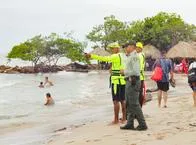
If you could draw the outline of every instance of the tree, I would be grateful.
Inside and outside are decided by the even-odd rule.
[[[32,61],[34,65],[34,66],[38,63],[40,59],[43,55],[43,49],[42,49],[44,45],[44,39],[40,36],[42,35],[40,35],[33,37],[33,38],[22,43],[13,47],[11,51],[9,52],[7,57],[10,58],[19,58],[26,61]]]
[[[7,57],[10,58],[19,58],[26,61],[32,61],[35,67],[38,64],[42,64],[51,66],[52,65],[56,65],[58,61],[61,57],[65,57],[69,58],[73,61],[86,61],[86,60],[83,55],[84,48],[86,47],[86,43],[79,42],[68,36],[62,37],[56,34],[57,33],[53,33],[48,36],[44,37],[41,36],[41,35],[33,37],[33,38],[13,47],[11,51],[9,53]]]
[[[53,61],[53,65],[56,65],[58,61],[61,57],[66,57],[72,60],[73,61],[85,61],[83,54],[84,49],[86,46],[86,44],[78,41],[74,40],[74,38],[70,37],[70,33],[69,35],[65,35],[65,37],[61,37],[58,35],[54,33],[53,33],[47,37],[46,38],[46,46],[44,53],[44,55],[47,59],[50,66]]]
[[[114,42],[120,42],[118,43],[122,44],[126,41],[125,39],[127,35],[127,24],[116,19],[115,16],[111,15],[112,16],[105,17],[104,20],[104,24],[101,24],[92,28],[94,29],[86,35],[87,39],[88,39],[94,43],[95,43],[96,46],[102,47],[106,49],[108,44]]]
[[[184,21],[180,16],[175,14],[176,13],[167,13],[161,12],[156,15],[157,16],[149,17],[148,17],[141,21],[137,21],[131,24],[128,31],[131,39],[132,38],[137,41],[141,41],[145,43],[145,44],[149,44],[149,43],[157,47],[157,48],[166,50],[171,47],[178,43],[180,41],[188,41],[193,39],[195,34],[196,27],[194,25],[190,25],[184,22]],[[134,35],[134,37],[130,36]]]
[[[176,44],[180,41],[184,41],[195,40],[196,36],[196,26],[194,25],[187,24],[180,16],[174,13],[169,13],[161,12],[156,15],[152,17],[148,17],[142,20],[134,21],[130,23],[123,22],[118,20],[113,15],[104,18],[104,24],[101,24],[97,26],[93,27],[93,29],[87,36],[87,38],[97,46],[106,48],[109,43],[117,41],[121,44],[122,44],[128,41],[140,41],[144,43],[145,44],[151,44],[158,48],[158,49],[162,49],[166,50]]]

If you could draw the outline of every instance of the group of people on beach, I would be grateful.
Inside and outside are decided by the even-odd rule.
[[[50,81],[48,77],[45,77],[45,82],[43,83],[44,82],[40,82],[40,85],[37,87],[41,88],[50,87],[54,85],[52,82],[53,81]],[[54,105],[54,101],[50,93],[47,93],[46,96],[46,103],[43,105],[48,105],[46,106],[50,105]]]
[[[145,56],[143,52],[142,53],[143,45],[141,42],[130,42],[125,44],[121,46],[115,42],[108,45],[108,48],[114,53],[110,56],[101,56],[93,54],[85,54],[86,58],[91,59],[98,60],[104,62],[108,62],[112,63],[110,72],[111,74],[110,80],[111,82],[111,88],[114,110],[114,119],[111,124],[117,124],[121,121],[122,123],[126,123],[125,125],[120,127],[120,129],[133,130],[143,131],[148,129],[142,110],[142,106],[145,102],[144,91],[144,84],[145,76],[144,72],[145,68]],[[152,68],[160,67],[162,71],[162,75],[161,79],[157,81],[158,93],[158,107],[162,107],[161,106],[162,97],[164,101],[163,107],[167,109],[167,99],[168,95],[167,93],[169,89],[169,83],[175,83],[173,70],[172,65],[172,61],[166,57],[166,51],[163,51],[161,58],[157,59]],[[196,87],[195,83],[189,82],[193,90],[194,103],[196,107]],[[122,118],[119,120],[119,116],[120,104],[122,111]],[[135,118],[139,124],[135,129],[134,122]],[[124,50],[121,54],[120,49],[121,47]]]

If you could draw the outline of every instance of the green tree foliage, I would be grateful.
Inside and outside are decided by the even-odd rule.
[[[65,57],[69,58],[73,61],[84,61],[86,60],[83,55],[84,48],[86,47],[85,43],[79,42],[68,36],[62,37],[56,34],[57,33],[53,33],[48,36],[44,37],[41,36],[41,35],[33,37],[33,38],[13,47],[11,51],[9,53],[7,57],[10,58],[21,58],[19,59],[25,60],[32,61],[34,65],[40,64],[41,63],[47,65],[56,65],[58,61],[61,57]]]
[[[43,49],[42,49],[44,46],[44,40],[41,36],[41,35],[38,36],[36,36],[29,40],[25,41],[25,42],[18,45],[14,46],[10,52],[9,52],[7,57],[10,58],[19,58],[26,61],[32,61],[35,66],[43,55]]]
[[[184,22],[184,21],[180,16],[175,14],[175,13],[170,14],[162,12],[155,15],[157,16],[149,17],[145,18],[143,21],[139,21],[135,23],[134,22],[130,28],[129,27],[129,32],[133,32],[131,33],[136,37],[131,37],[133,38],[137,41],[141,41],[147,44],[149,43],[155,46],[160,49],[167,49],[178,43],[180,41],[188,41],[192,39],[195,32],[196,28],[194,25],[190,25]]]
[[[156,15],[152,17],[148,17],[143,20],[134,21],[130,23],[122,22],[116,19],[114,15],[107,17],[104,18],[104,24],[99,25],[95,27],[93,27],[93,29],[87,36],[88,39],[93,42],[97,45],[106,48],[106,47],[109,43],[117,41],[121,44],[128,41],[140,41],[144,43],[145,44],[151,44],[160,49],[162,49],[166,50],[176,44],[180,41],[187,41],[195,39],[196,29],[195,25],[191,25],[186,23],[180,16],[174,13],[169,13],[161,12]]]
[[[117,41],[121,44],[123,44],[125,42],[124,38],[126,38],[127,34],[127,24],[120,21],[115,18],[115,16],[111,15],[112,16],[105,17],[104,20],[104,24],[101,24],[92,28],[94,29],[89,33],[87,35],[87,39],[95,43],[95,46],[102,47],[106,49],[108,44],[113,42],[117,42]]]

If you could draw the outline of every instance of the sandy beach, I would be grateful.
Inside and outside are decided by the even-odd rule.
[[[172,89],[173,97],[169,97],[168,102],[168,108],[158,108],[157,106],[156,93],[153,94],[153,100],[145,105],[143,108],[143,110],[149,129],[141,132],[127,130],[129,131],[120,130],[119,127],[123,124],[113,125],[109,125],[113,114],[111,109],[111,116],[103,116],[102,121],[98,121],[84,124],[76,128],[65,128],[67,130],[59,131],[45,144],[52,145],[159,145],[196,145],[196,109],[192,105],[192,100],[191,89],[190,91],[190,95],[178,95],[182,93],[175,93]],[[183,85],[174,91],[180,92],[182,86],[185,90],[189,89],[184,78],[177,83],[182,84],[179,82],[184,82],[184,85]],[[180,75],[177,77],[182,78]],[[137,126],[137,123],[134,124]]]

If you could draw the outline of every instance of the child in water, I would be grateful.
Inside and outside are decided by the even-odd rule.
[[[46,106],[50,105],[54,105],[54,101],[53,98],[52,98],[50,93],[47,93],[46,96],[46,103],[43,105],[48,105]]]
[[[44,88],[43,82],[40,82],[39,88]]]

